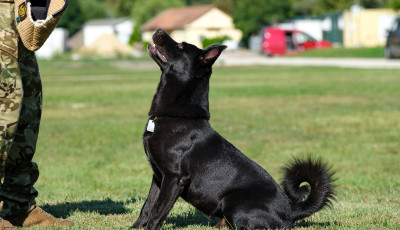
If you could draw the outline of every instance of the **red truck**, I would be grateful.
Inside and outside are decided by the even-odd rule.
[[[296,54],[304,51],[309,49],[320,48],[328,48],[332,47],[332,43],[326,40],[318,41],[309,35],[301,31],[297,30],[286,30],[275,27],[265,27],[262,31],[262,37],[261,52],[270,56],[277,55],[285,55]]]

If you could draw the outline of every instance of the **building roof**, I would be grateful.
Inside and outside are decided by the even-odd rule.
[[[170,30],[179,29],[191,23],[204,14],[215,7],[212,5],[203,5],[201,6],[195,6],[180,8],[171,8],[164,11],[153,18],[142,26],[142,30],[154,30],[160,28],[166,30]]]

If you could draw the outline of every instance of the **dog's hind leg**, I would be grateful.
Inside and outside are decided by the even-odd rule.
[[[291,225],[284,222],[277,216],[272,213],[262,209],[249,209],[249,207],[245,207],[237,207],[230,211],[224,212],[224,215],[229,226],[234,229],[243,230],[252,229],[250,230],[257,229],[286,229],[291,227]]]
[[[251,216],[250,219],[247,217],[241,217],[230,221],[231,225],[230,227],[234,229],[241,230],[246,230],[265,229],[274,229],[277,227],[272,227],[267,223],[263,220],[254,220]]]
[[[140,214],[138,218],[133,225],[132,228],[144,228],[147,224],[149,220],[151,214],[151,210],[154,206],[154,205],[158,198],[160,190],[160,185],[154,175],[153,176],[152,182],[148,196],[143,206]]]

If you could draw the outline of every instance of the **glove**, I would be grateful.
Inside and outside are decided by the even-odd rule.
[[[54,29],[64,13],[68,5],[69,0],[15,0],[15,11],[17,27],[18,32],[21,39],[24,45],[28,50],[35,51],[39,49],[44,43],[50,35]]]

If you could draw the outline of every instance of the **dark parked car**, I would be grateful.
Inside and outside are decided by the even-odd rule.
[[[391,28],[388,32],[387,43],[385,49],[385,56],[390,59],[393,58],[400,58],[400,17],[398,17],[394,22],[392,27]]]

